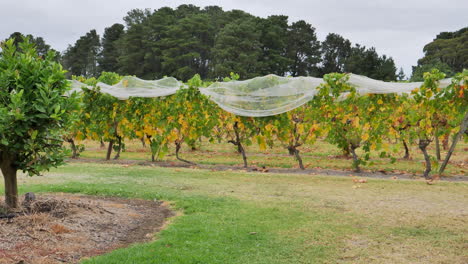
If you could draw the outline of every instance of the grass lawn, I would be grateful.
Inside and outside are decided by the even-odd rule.
[[[20,191],[49,192],[64,192],[164,200],[169,202],[174,209],[180,212],[152,243],[139,244],[98,257],[82,261],[85,263],[266,263],[468,263],[468,208],[468,182],[439,182],[434,185],[428,185],[422,181],[368,179],[368,183],[356,185],[350,177],[341,177],[275,174],[253,174],[242,172],[113,165],[109,164],[79,164],[75,163],[55,169],[41,177],[19,177]],[[0,185],[1,193],[4,185]]]

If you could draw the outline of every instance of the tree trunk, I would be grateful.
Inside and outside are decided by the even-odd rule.
[[[141,144],[142,142],[142,147],[145,148],[146,147],[146,143],[144,137],[142,137],[141,139],[140,137]]]
[[[103,140],[101,138],[100,143],[100,148],[104,148],[105,146],[105,144]]]
[[[4,178],[5,192],[5,201],[8,208],[18,208],[18,196],[17,175],[17,170],[13,164],[15,159],[14,155],[10,155],[6,153],[0,153],[0,168],[2,172]]]
[[[446,135],[445,133],[442,141],[443,150],[446,151],[449,149],[449,145],[448,147],[449,143],[450,133],[447,133]]]
[[[350,157],[351,151],[349,147],[348,148],[344,148],[343,151],[343,156],[346,158]]]
[[[114,140],[113,142],[113,140],[110,140],[108,146],[106,157],[106,160],[110,160],[111,155],[113,147]]]
[[[350,145],[349,149],[352,155],[353,159],[353,164],[354,170],[356,173],[360,173],[361,171],[360,167],[359,166],[359,157],[357,155],[355,149],[356,151],[357,147]]]
[[[116,160],[120,158],[120,155],[122,147],[122,137],[118,136],[117,135],[118,141],[118,149],[116,155],[114,156],[114,160]]]
[[[66,142],[69,142],[71,147],[72,153],[71,159],[72,157],[72,159],[76,159],[78,157],[77,148],[75,143],[73,139],[71,138],[66,140],[68,141]]]
[[[183,159],[179,157],[179,152],[181,148],[182,143],[177,142],[175,143],[176,147],[176,158],[181,161],[189,164],[196,165],[196,164],[190,161]]]
[[[243,152],[243,148],[241,143],[239,141],[238,144],[236,143],[237,148],[237,152],[240,154],[244,153]]]
[[[441,156],[440,149],[439,139],[437,135],[437,131],[436,129],[435,136],[435,145],[436,157],[439,162],[441,160]]]
[[[451,145],[446,157],[441,166],[439,172],[439,174],[442,174],[444,171],[453,153],[458,142],[462,136],[468,128],[468,112],[466,112],[463,120],[460,126],[460,130],[459,131],[453,140],[452,145]]]
[[[242,155],[243,160],[244,168],[247,168],[248,166],[246,154],[244,149],[241,143],[239,141],[239,145],[238,146]]]
[[[238,129],[238,122],[235,122],[234,126],[233,126],[236,138],[236,141],[230,140],[228,142],[233,144],[238,147],[237,148],[238,154],[239,152],[242,156],[243,160],[244,168],[248,168],[248,164],[246,155],[245,150],[241,142],[240,135]]]
[[[292,152],[294,155],[296,160],[298,161],[300,169],[305,170],[305,168],[303,164],[302,158],[300,157],[299,150],[294,146],[290,146],[289,145],[288,150],[290,154]]]
[[[424,177],[427,179],[431,179],[431,177],[429,175],[431,171],[431,163],[430,158],[427,152],[427,147],[430,143],[430,140],[421,140],[420,138],[419,143],[419,147],[423,154],[425,159],[425,166]]]
[[[408,146],[405,140],[403,140],[403,144],[405,149],[405,154],[403,158],[404,159],[408,159],[406,160],[410,159],[409,147]]]

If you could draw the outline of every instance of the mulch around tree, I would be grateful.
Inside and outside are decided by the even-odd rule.
[[[164,228],[168,217],[174,216],[174,212],[169,209],[167,205],[160,201],[100,197],[68,194],[38,194],[36,200],[25,204],[23,200],[21,209],[9,213],[2,207],[4,200],[0,197],[0,264],[20,263],[24,264],[77,263],[82,259],[103,254],[139,242],[148,242],[154,240],[154,234]]]

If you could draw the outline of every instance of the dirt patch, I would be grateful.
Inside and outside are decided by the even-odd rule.
[[[6,214],[0,207],[0,213],[4,218],[0,219],[0,264],[9,263],[32,263],[36,264],[55,263],[78,263],[80,259],[103,254],[136,242],[144,242],[154,240],[154,234],[162,229],[167,218],[174,215],[161,201],[153,201],[134,199],[108,198],[79,195],[61,194],[39,195],[36,200],[27,204],[23,202],[22,210]],[[0,206],[4,203],[0,199]]]

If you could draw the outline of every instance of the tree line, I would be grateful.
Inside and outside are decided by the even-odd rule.
[[[358,44],[353,45],[351,41],[335,33],[328,34],[323,42],[317,39],[316,30],[312,25],[302,20],[290,23],[285,15],[273,15],[266,18],[257,17],[240,10],[224,11],[221,7],[213,6],[202,8],[192,5],[181,5],[176,8],[164,7],[157,10],[143,9],[133,9],[123,18],[124,24],[116,23],[106,28],[102,37],[93,28],[56,57],[67,71],[68,78],[73,75],[89,77],[98,77],[103,71],[135,76],[146,79],[157,79],[168,75],[186,81],[196,74],[207,80],[218,80],[232,72],[239,73],[241,80],[273,73],[282,76],[312,76],[319,77],[332,72],[340,73],[349,72],[387,81],[403,80],[407,78],[401,68],[398,73],[392,58],[386,55],[379,55],[374,47],[369,48]],[[454,32],[441,32],[435,39],[424,47],[424,55],[413,68],[411,81],[421,81],[424,73],[436,68],[445,73],[448,78],[468,67],[468,27]],[[28,35],[40,55],[51,49],[42,38]],[[22,41],[23,34],[16,32],[9,36],[17,43]]]
[[[123,18],[124,24],[117,23],[106,28],[102,37],[94,29],[89,31],[61,54],[60,61],[70,76],[77,75],[89,77],[99,76],[102,71],[116,72],[122,75],[133,75],[146,79],[154,79],[166,76],[171,76],[184,81],[189,79],[195,74],[200,74],[202,79],[216,80],[235,72],[243,79],[270,74],[298,76],[315,76],[319,77],[332,72],[351,72],[368,76],[372,78],[390,81],[397,79],[395,63],[392,58],[385,55],[379,55],[375,49],[352,43],[338,34],[330,33],[322,43],[317,39],[316,30],[312,25],[302,20],[290,23],[285,15],[273,15],[266,18],[257,17],[240,10],[224,11],[221,7],[213,6],[202,8],[192,5],[182,5],[174,9],[167,7],[152,11],[148,9],[133,9]],[[21,33],[15,32],[16,40]]]

